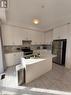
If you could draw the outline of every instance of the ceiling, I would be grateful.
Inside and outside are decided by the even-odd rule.
[[[71,0],[8,0],[7,16],[7,23],[9,24],[18,25],[23,27],[27,27],[35,29],[38,29],[42,31],[46,31],[55,27],[62,25],[66,23],[71,22]],[[40,20],[40,24],[36,25],[33,24],[32,21],[34,18],[38,18]]]

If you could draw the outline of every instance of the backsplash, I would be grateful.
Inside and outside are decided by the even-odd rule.
[[[15,52],[19,52],[21,47],[23,46],[19,45],[7,45],[9,46],[4,46],[4,53],[10,53]],[[18,49],[17,50],[17,48],[18,48]]]
[[[9,46],[4,46],[4,53],[10,53],[17,52],[21,52],[21,48],[23,48],[23,45],[7,45]],[[37,50],[44,49],[51,50],[52,49],[52,45],[48,44],[49,45],[43,44],[42,45],[38,44],[40,45],[31,45],[31,49],[33,50]]]
[[[44,49],[51,50],[52,49],[52,45],[48,44],[50,45],[43,44],[39,45],[41,44],[37,45],[31,45],[31,49],[35,50],[36,49]]]

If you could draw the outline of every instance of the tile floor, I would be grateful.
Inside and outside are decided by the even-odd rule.
[[[6,72],[6,76],[4,80],[0,80],[0,95],[71,95],[71,70],[69,70],[62,66],[55,64],[53,64],[53,69],[47,73],[35,80],[28,84],[27,85],[17,86],[16,75],[15,67],[9,68],[8,68]]]

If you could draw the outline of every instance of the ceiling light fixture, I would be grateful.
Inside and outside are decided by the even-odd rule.
[[[37,25],[37,23],[38,25],[40,21],[38,20],[40,19],[35,19],[37,18],[33,19],[33,23]]]

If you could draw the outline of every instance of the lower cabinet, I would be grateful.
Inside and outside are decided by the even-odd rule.
[[[17,52],[15,53],[11,53],[5,54],[5,59],[7,67],[19,64],[20,62],[21,64],[21,59],[23,56],[23,52]]]

